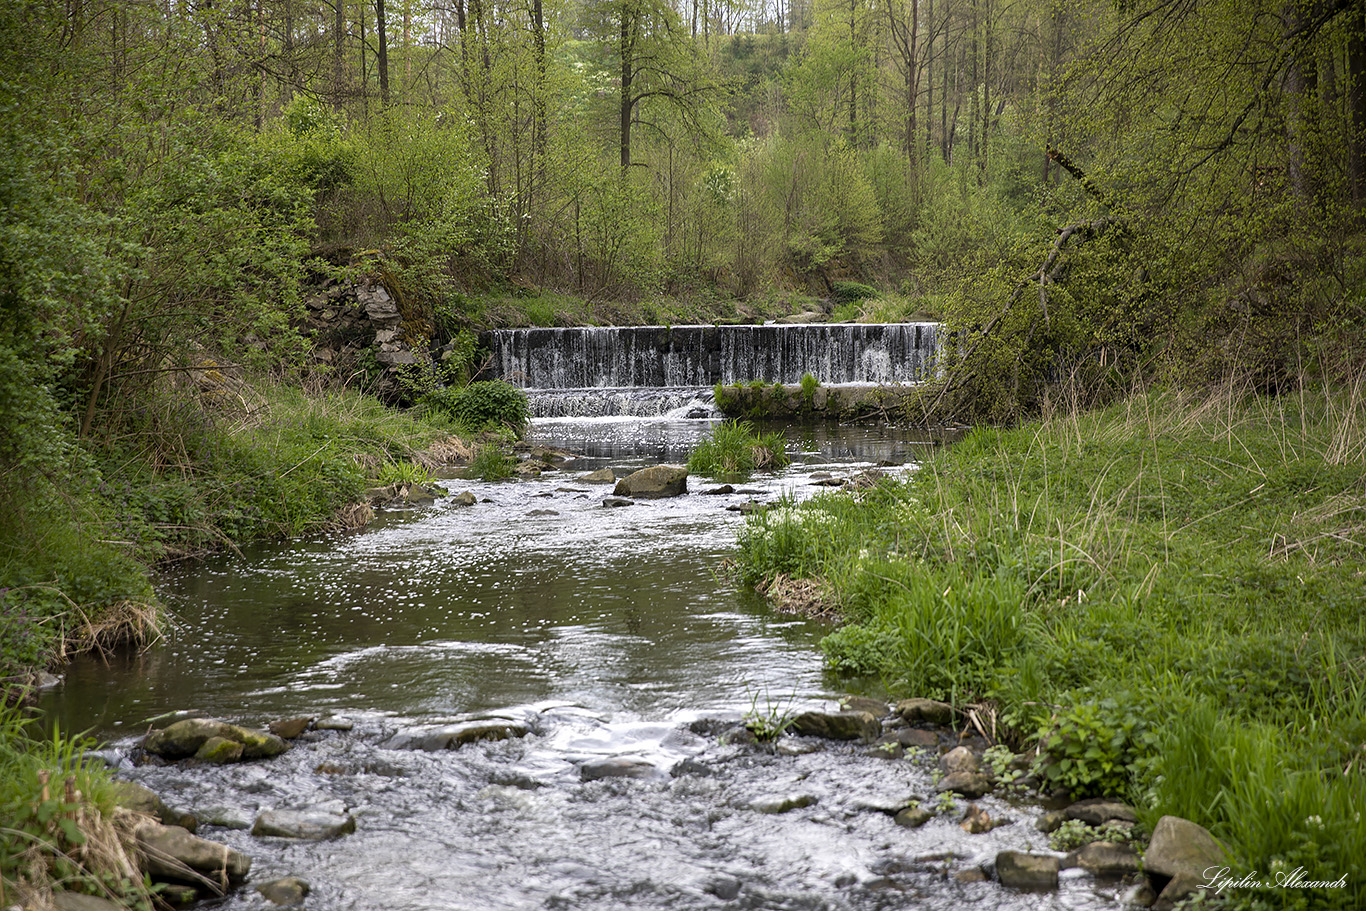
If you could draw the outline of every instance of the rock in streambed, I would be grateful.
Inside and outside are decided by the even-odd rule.
[[[183,720],[148,735],[141,744],[147,752],[168,759],[181,759],[195,756],[212,741],[203,758],[208,761],[227,762],[273,757],[286,751],[287,745],[283,739],[266,731],[255,730],[212,719],[195,718]],[[233,749],[231,745],[240,745],[240,752]]]

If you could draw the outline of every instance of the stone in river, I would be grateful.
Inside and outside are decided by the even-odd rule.
[[[355,832],[356,825],[354,816],[315,810],[276,810],[259,813],[250,833],[258,837],[271,836],[309,840],[326,840]]]
[[[1037,855],[1013,851],[1003,851],[996,856],[996,872],[1001,884],[1016,889],[1036,891],[1057,889],[1060,863],[1058,857]]]
[[[688,469],[679,466],[657,465],[634,472],[619,481],[613,492],[615,496],[649,499],[678,496],[687,493]]]
[[[643,759],[628,757],[610,757],[602,759],[592,760],[584,763],[579,767],[581,780],[590,781],[611,778],[649,779],[663,776],[662,771],[653,764]]]
[[[872,713],[864,711],[824,712],[811,711],[798,714],[792,719],[791,730],[795,733],[837,740],[858,740],[871,741],[877,738],[881,732],[880,722]]]

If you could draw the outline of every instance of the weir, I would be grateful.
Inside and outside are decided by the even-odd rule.
[[[489,331],[480,338],[491,359],[482,376],[500,378],[529,390],[534,416],[639,415],[694,411],[709,402],[711,386],[755,381],[796,384],[809,372],[824,385],[888,385],[918,383],[932,375],[938,323],[915,323],[529,328]]]

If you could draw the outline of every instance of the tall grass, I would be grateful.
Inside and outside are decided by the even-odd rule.
[[[1361,817],[1366,801],[1366,619],[1360,610],[1366,523],[1366,403],[1356,387],[1268,398],[1235,381],[1215,393],[1139,392],[1097,413],[1057,407],[1042,422],[1009,430],[981,429],[926,464],[910,481],[852,494],[833,494],[750,518],[739,544],[742,575],[760,584],[778,574],[815,580],[853,622],[826,638],[824,647],[835,668],[878,675],[906,695],[936,695],[994,710],[1002,735],[1018,747],[1041,743],[1069,764],[1042,765],[1069,786],[1117,791],[1139,802],[1151,819],[1171,812],[1205,824],[1229,846],[1244,871],[1306,867],[1309,879],[1348,877],[1348,889],[1316,892],[1305,900],[1326,907],[1366,907]]]
[[[710,434],[700,442],[689,457],[688,466],[690,472],[711,477],[746,478],[755,470],[777,470],[789,464],[790,460],[786,453],[786,439],[782,433],[775,431],[766,433],[758,431],[750,421],[723,421],[714,426]]]

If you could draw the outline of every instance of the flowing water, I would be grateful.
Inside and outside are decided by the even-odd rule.
[[[726,508],[753,499],[811,495],[813,473],[847,474],[878,463],[912,466],[934,441],[911,433],[838,428],[807,432],[791,469],[741,485],[733,495],[704,495],[698,478],[686,497],[604,509],[605,488],[579,483],[576,476],[605,465],[618,471],[685,458],[708,421],[537,421],[537,438],[585,454],[539,479],[497,484],[449,482],[480,497],[479,504],[387,513],[364,531],[268,547],[182,569],[163,581],[177,620],[163,642],[140,656],[76,662],[45,707],[67,730],[89,728],[111,744],[104,755],[126,775],[207,821],[200,831],[254,857],[253,883],[293,874],[312,884],[308,908],[407,911],[447,909],[763,909],[1002,908],[1118,908],[1116,889],[1069,870],[1058,892],[1030,896],[949,877],[1009,849],[1047,849],[1033,825],[1039,809],[988,798],[978,802],[992,815],[1014,821],[987,834],[967,835],[956,823],[965,802],[916,831],[897,827],[890,814],[914,798],[934,807],[933,755],[892,761],[867,755],[867,747],[793,740],[778,752],[727,743],[717,734],[749,712],[776,716],[806,707],[826,707],[858,684],[824,672],[817,644],[826,627],[776,614],[737,587],[722,569],[743,519]],[[172,712],[208,715],[254,725],[299,714],[347,720],[352,730],[308,733],[277,759],[225,767],[132,763],[136,738]],[[325,843],[253,837],[244,828],[260,810],[342,806],[357,818],[356,833]],[[438,752],[396,748],[394,736],[486,716],[513,719],[532,728],[526,737]],[[580,764],[603,756],[643,759],[655,770],[645,779],[581,780]],[[214,905],[226,909],[261,908],[262,900],[247,887]],[[766,803],[787,796],[806,806],[775,814]]]

